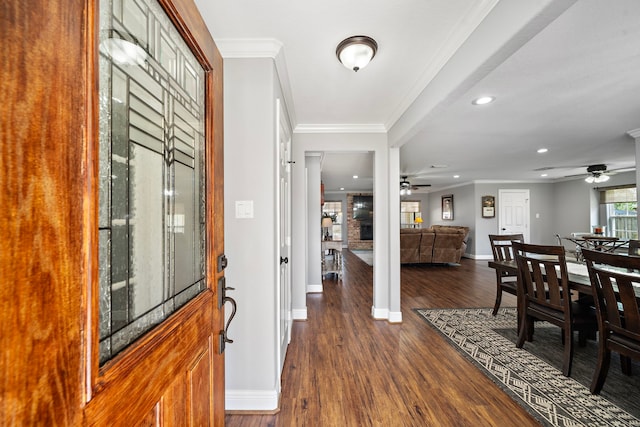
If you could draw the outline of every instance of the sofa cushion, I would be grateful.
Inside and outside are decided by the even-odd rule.
[[[437,263],[459,263],[462,255],[462,246],[466,235],[463,230],[436,230],[433,248],[433,255],[432,262]]]
[[[432,262],[433,256],[433,248],[435,236],[435,232],[431,229],[426,229],[422,231],[422,239],[420,244],[419,263],[428,263]]]
[[[419,262],[419,254],[422,236],[419,229],[401,229],[400,236],[400,263],[415,263]]]

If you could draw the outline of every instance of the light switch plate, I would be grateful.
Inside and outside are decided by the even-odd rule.
[[[236,201],[235,206],[236,218],[241,219],[254,218],[253,200],[249,200],[247,201]]]

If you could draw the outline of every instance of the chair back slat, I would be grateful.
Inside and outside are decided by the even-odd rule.
[[[589,250],[583,250],[593,290],[599,322],[609,330],[632,339],[640,340],[640,313],[638,301],[640,297],[640,257]]]
[[[511,242],[515,240],[516,241],[524,242],[524,238],[523,234],[514,234],[498,235],[490,234],[489,238],[491,245],[494,261],[510,261],[515,260],[515,258]]]
[[[513,244],[518,265],[519,285],[524,297],[529,301],[539,305],[570,314],[570,291],[564,288],[568,281],[564,248],[560,246],[553,246],[526,244],[515,242]]]

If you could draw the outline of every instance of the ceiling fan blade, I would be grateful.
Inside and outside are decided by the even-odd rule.
[[[558,169],[574,169],[585,168],[589,165],[560,165],[558,166],[546,166],[533,169],[534,172],[541,172]]]

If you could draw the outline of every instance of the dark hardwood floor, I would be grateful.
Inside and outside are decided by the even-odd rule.
[[[492,307],[495,296],[495,272],[487,267],[487,261],[462,260],[461,266],[403,266],[401,271],[403,323],[397,324],[372,319],[372,268],[348,251],[344,251],[344,277],[342,283],[330,278],[324,281],[324,293],[307,295],[308,320],[295,322],[282,378],[281,409],[276,415],[226,415],[226,426],[530,426],[538,423],[452,347],[411,310],[416,308]],[[516,306],[515,296],[504,294],[502,306]]]

